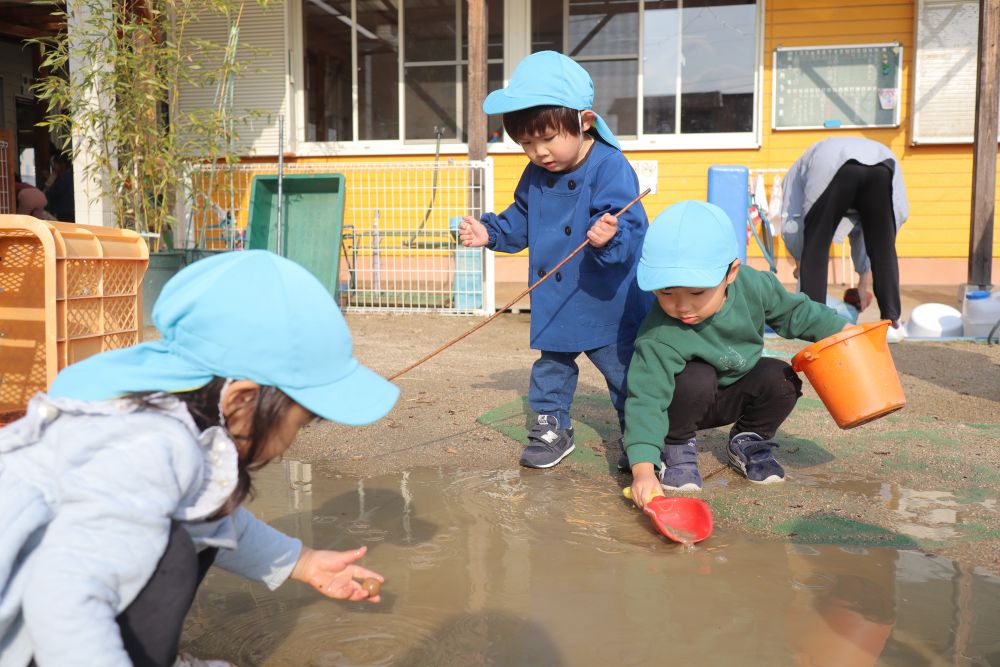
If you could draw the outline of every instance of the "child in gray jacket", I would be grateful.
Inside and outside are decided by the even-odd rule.
[[[365,579],[383,580],[380,575],[357,564],[366,548],[343,552],[314,550],[264,524],[240,506],[250,490],[251,472],[284,453],[301,427],[318,417],[356,426],[380,419],[396,403],[397,388],[353,359],[350,332],[329,292],[300,265],[263,250],[222,254],[190,265],[166,284],[152,314],[163,339],[97,355],[63,369],[48,392],[32,398],[26,416],[0,431],[0,667],[38,665],[174,665],[184,619],[204,573],[212,563],[274,589],[290,578],[305,582],[331,598],[379,601],[361,582]],[[206,664],[181,658],[175,664]]]

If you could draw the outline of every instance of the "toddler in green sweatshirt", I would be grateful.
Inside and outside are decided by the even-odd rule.
[[[652,222],[645,237],[637,273],[639,287],[654,294],[657,301],[641,326],[628,376],[628,397],[626,401],[624,447],[633,477],[632,496],[640,506],[661,491],[697,491],[703,486],[697,466],[696,430],[732,424],[728,449],[730,465],[753,483],[783,482],[784,471],[773,456],[774,436],[801,395],[801,381],[786,361],[763,357],[763,332],[765,323],[782,337],[818,341],[851,325],[833,310],[802,295],[789,293],[772,274],[741,265],[733,225],[718,206],[698,201],[684,201],[667,208]]]

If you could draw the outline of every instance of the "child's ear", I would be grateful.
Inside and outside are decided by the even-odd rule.
[[[581,111],[582,132],[586,132],[591,129],[596,118],[596,113],[590,109]]]
[[[224,414],[228,416],[232,413],[239,411],[240,409],[254,406],[259,395],[260,387],[256,382],[249,380],[236,380],[230,384],[224,395],[221,398],[221,402],[220,406]]]
[[[741,265],[741,260],[738,258],[733,261],[728,270],[726,278],[726,284],[728,285],[732,284],[735,280],[739,269]]]

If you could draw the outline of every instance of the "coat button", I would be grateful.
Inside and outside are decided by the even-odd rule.
[[[551,188],[554,187],[555,183],[555,179],[550,177],[547,181],[547,186]]]
[[[570,236],[572,232],[572,230],[570,226],[566,226],[564,229],[565,234],[568,236]]]
[[[52,421],[59,416],[59,409],[52,405],[42,403],[38,409],[38,415],[44,425]]]
[[[575,189],[577,183],[573,180],[569,180],[567,186],[568,184],[569,189],[571,190]]]
[[[537,273],[538,277],[541,278],[545,276],[546,272],[544,269],[539,269]]]
[[[558,282],[562,281],[561,280],[561,272],[557,272],[555,275],[555,280]]]

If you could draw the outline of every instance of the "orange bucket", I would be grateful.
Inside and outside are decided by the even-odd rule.
[[[792,368],[797,372],[803,372],[840,428],[848,429],[867,423],[904,407],[906,401],[886,338],[886,332],[890,322],[884,321],[855,326],[823,339],[803,349],[792,358]]]

